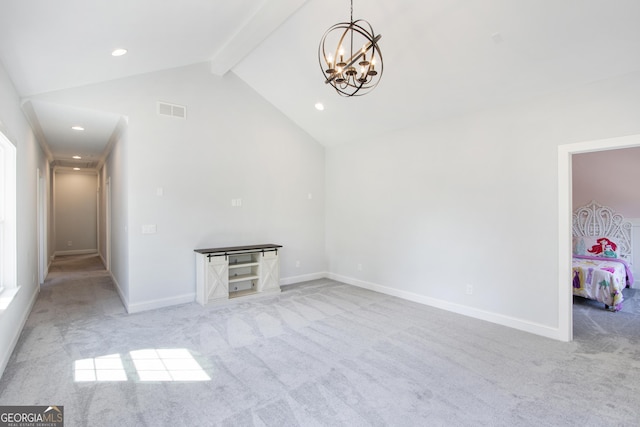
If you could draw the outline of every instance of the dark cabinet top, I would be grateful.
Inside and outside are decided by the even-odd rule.
[[[210,254],[219,253],[223,254],[227,253],[248,252],[259,252],[263,250],[272,250],[277,249],[282,247],[282,245],[272,244],[260,244],[256,245],[236,246],[204,249],[195,249],[194,251],[201,254]]]

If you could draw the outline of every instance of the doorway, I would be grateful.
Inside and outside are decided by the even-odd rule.
[[[98,205],[97,201],[98,183],[98,176],[96,171],[90,169],[77,171],[58,167],[54,172],[54,221],[55,237],[54,244],[55,256],[72,255],[98,253]]]
[[[558,302],[558,338],[564,341],[573,341],[573,294],[571,284],[572,225],[572,211],[573,207],[572,188],[572,154],[594,152],[615,149],[640,147],[640,135],[632,135],[623,137],[596,140],[558,146],[558,229],[559,235]]]

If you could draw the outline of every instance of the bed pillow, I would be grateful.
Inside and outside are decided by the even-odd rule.
[[[587,236],[574,236],[574,254],[579,255],[595,256],[600,257],[613,258],[617,258],[620,256],[619,251],[619,246],[614,239],[609,237]]]

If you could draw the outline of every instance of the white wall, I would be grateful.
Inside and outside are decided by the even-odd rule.
[[[97,232],[98,228],[97,215],[97,197],[98,181],[96,173],[84,173],[77,171],[57,170],[54,174],[54,209],[56,245],[56,255],[98,252]]]
[[[111,199],[110,203],[111,223],[110,232],[111,236],[110,259],[110,272],[121,298],[128,308],[129,302],[129,251],[128,222],[128,195],[126,161],[127,133],[126,120],[123,118],[120,123],[117,138],[102,170],[103,180],[102,184],[106,196],[107,186],[110,187]],[[108,254],[102,253],[103,259]]]
[[[0,62],[0,130],[17,148],[17,177],[17,278],[18,292],[7,308],[0,309],[0,374],[4,370],[22,329],[39,289],[37,281],[38,272],[37,227],[37,168],[47,174],[48,169],[44,155],[20,108],[20,99],[2,64]]]
[[[103,165],[99,170],[97,175],[98,195],[98,232],[97,236],[98,252],[106,267],[107,255],[107,227],[106,220],[107,222],[106,213],[106,193],[105,184],[107,181],[107,168]]]
[[[282,244],[281,275],[286,281],[315,277],[327,271],[324,250],[324,148],[231,73],[221,78],[211,74],[207,63],[138,76],[90,86],[41,95],[38,99],[122,114],[128,118],[127,133],[120,164],[126,170],[122,184],[127,189],[125,237],[128,242],[128,306],[131,311],[195,300],[195,264],[194,249],[220,246],[265,243]],[[187,121],[156,114],[156,101],[161,101],[188,106]],[[157,234],[142,234],[142,225],[156,225]],[[242,207],[231,207],[232,198],[242,198]],[[156,195],[159,188],[164,192],[162,196]]]
[[[558,337],[558,291],[558,145],[640,132],[637,114],[640,109],[640,72],[572,89],[517,105],[507,106],[387,134],[368,142],[359,142],[327,150],[327,250],[330,271],[335,278],[547,336]],[[472,295],[467,295],[467,285],[472,285]]]

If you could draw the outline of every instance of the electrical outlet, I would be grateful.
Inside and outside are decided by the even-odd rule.
[[[67,246],[70,247],[74,244],[72,242],[70,239],[67,243]]]
[[[357,264],[357,269],[358,271],[362,271],[363,269],[362,264],[358,263],[360,264]]]
[[[295,267],[296,266],[298,269],[300,266],[300,261],[298,260],[297,259]]]
[[[473,285],[469,284],[467,284],[466,287],[466,294],[468,295],[472,295],[473,293]]]

